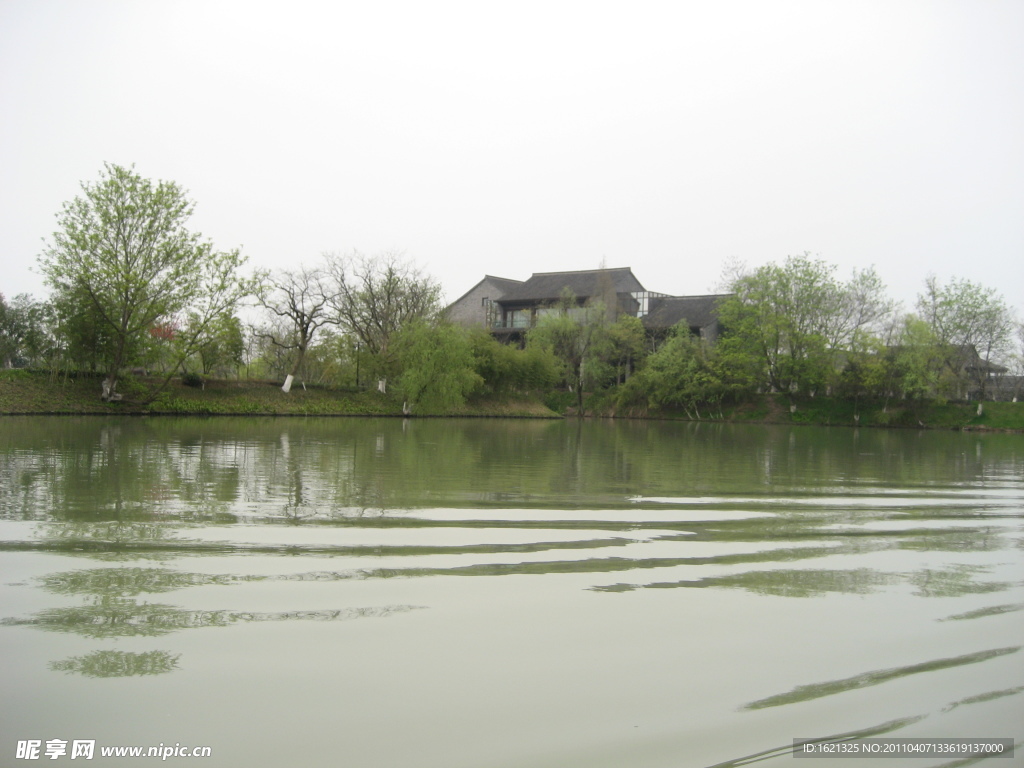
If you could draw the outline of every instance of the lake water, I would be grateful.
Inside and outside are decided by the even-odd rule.
[[[210,746],[211,757],[165,761],[210,766],[611,767],[791,765],[793,739],[858,734],[891,737],[1013,738],[1016,757],[990,761],[996,767],[1024,762],[1024,435],[772,427],[629,421],[322,419],[137,419],[6,417],[0,420],[0,765],[33,764],[15,757],[19,740],[95,740],[94,765],[154,764],[154,759],[103,758],[100,746]],[[962,765],[942,758],[802,760],[795,765]],[[71,764],[69,753],[45,764]]]

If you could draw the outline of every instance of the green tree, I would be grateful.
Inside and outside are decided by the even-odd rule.
[[[549,350],[562,362],[562,377],[565,384],[576,396],[578,414],[583,415],[583,394],[586,386],[597,379],[603,371],[604,362],[598,352],[606,339],[609,311],[601,301],[580,306],[574,294],[566,289],[556,306],[542,313],[537,324],[527,335],[527,348],[538,346]]]
[[[891,374],[890,380],[905,399],[918,400],[942,394],[943,362],[942,349],[929,323],[909,313],[904,317],[888,357],[888,363]]]
[[[392,351],[398,372],[396,388],[405,403],[403,411],[410,413],[415,408],[430,411],[451,410],[464,404],[468,395],[482,384],[482,379],[475,369],[472,347],[464,329],[447,323],[431,324],[423,320],[412,320],[396,332],[392,340]]]
[[[682,407],[690,417],[702,418],[701,409],[710,409],[720,404],[730,390],[712,350],[706,341],[691,334],[687,321],[682,321],[672,328],[668,337],[656,351],[648,356],[644,367],[630,381],[620,401],[623,405],[646,399],[646,404],[657,408]]]
[[[243,363],[245,354],[245,339],[241,321],[235,315],[225,314],[216,319],[199,338],[196,353],[199,359],[201,370],[204,376],[215,374],[223,376],[235,374]],[[190,314],[189,321],[193,323],[193,318]]]
[[[9,304],[0,293],[0,368],[19,367],[35,367],[41,365],[52,353],[52,341],[48,326],[48,308],[35,300],[28,294],[18,294]]]
[[[719,306],[719,320],[725,331],[721,342],[722,354],[742,377],[777,391],[801,391],[810,393],[835,385],[845,355],[854,347],[867,345],[869,333],[892,312],[892,303],[885,297],[882,283],[872,269],[854,273],[849,283],[841,283],[834,278],[835,267],[805,256],[789,257],[783,266],[770,264],[735,279],[730,286],[733,293]]]
[[[471,330],[469,337],[474,359],[474,369],[481,378],[481,391],[486,394],[498,396],[555,386],[559,377],[559,363],[548,349],[535,345],[525,349],[499,342],[484,329]]]
[[[1013,351],[1009,359],[1009,368],[1014,378],[1012,388],[1007,394],[1014,402],[1018,402],[1024,394],[1024,321],[1017,323],[1015,327]]]
[[[93,373],[99,371],[111,354],[113,346],[111,330],[84,290],[79,287],[68,291],[54,294],[50,301],[52,329],[56,340],[58,365],[67,369],[83,370]]]
[[[646,356],[647,337],[642,321],[633,315],[622,314],[614,322],[607,326],[606,332],[596,351],[606,367],[605,376],[608,382],[618,385],[628,380],[637,366],[642,364]]]
[[[1013,342],[1015,319],[1012,311],[997,291],[963,279],[954,279],[943,285],[932,275],[926,281],[924,293],[919,294],[917,301],[918,313],[928,325],[939,347],[944,373],[950,380],[955,394],[960,395],[966,384],[973,384],[979,389],[979,399],[984,400],[993,365],[1008,358]],[[974,358],[974,353],[978,354],[978,362]]]
[[[238,251],[216,252],[211,244],[184,226],[195,207],[181,187],[171,181],[149,181],[131,169],[107,163],[97,183],[82,183],[83,194],[65,204],[57,217],[59,226],[39,259],[40,267],[59,304],[84,305],[110,337],[102,352],[106,378],[103,385],[103,399],[120,399],[116,391],[119,377],[145,342],[150,330],[190,309],[198,320],[177,346],[179,361],[191,354],[199,337],[218,316],[231,311],[254,286],[238,274],[245,260]],[[153,393],[151,397],[169,381],[170,374]]]
[[[0,294],[0,367],[9,368],[13,366],[19,355],[22,331],[18,320],[2,294]]]

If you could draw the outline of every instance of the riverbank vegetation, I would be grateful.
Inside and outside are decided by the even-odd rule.
[[[403,400],[373,389],[296,386],[288,397],[282,397],[279,381],[227,380],[207,379],[198,388],[175,379],[156,400],[144,402],[142,397],[150,383],[130,375],[123,383],[124,399],[108,403],[96,398],[97,376],[85,374],[71,375],[16,369],[0,371],[0,414],[123,415],[393,416],[403,416]],[[1024,403],[987,402],[979,416],[977,403],[960,403],[863,401],[857,404],[845,399],[829,397],[802,398],[776,394],[763,394],[720,405],[701,413],[702,420],[738,423],[788,424],[876,427],[1024,431]],[[460,406],[417,412],[422,416],[553,418],[576,413],[576,394],[560,388],[528,394],[477,395]],[[639,411],[617,410],[613,392],[586,394],[586,412],[596,417],[635,417],[674,420],[696,420],[694,412],[672,406]]]
[[[805,254],[754,269],[731,268],[712,334],[694,335],[685,320],[670,329],[653,329],[621,309],[614,292],[582,302],[568,292],[543,311],[520,345],[501,344],[483,327],[463,328],[446,320],[439,284],[401,254],[331,254],[275,272],[245,271],[245,259],[238,250],[221,251],[185,226],[194,206],[177,184],[144,180],[134,170],[108,164],[98,182],[82,184],[83,194],[65,206],[38,262],[52,292],[44,301],[21,295],[0,303],[0,413],[211,413],[418,415],[578,415],[888,426],[1024,429],[1016,401],[1024,398],[1024,327],[996,291],[964,280],[927,278],[912,312],[895,305],[872,268],[842,280],[828,263]]]

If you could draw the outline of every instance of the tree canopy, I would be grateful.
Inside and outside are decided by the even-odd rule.
[[[294,350],[293,364],[282,388],[284,392],[290,391],[292,380],[299,372],[307,352],[318,330],[327,325],[337,324],[337,318],[330,309],[335,293],[327,274],[323,268],[307,268],[301,266],[297,269],[280,271],[269,276],[258,289],[258,299],[261,306],[281,321],[277,324],[269,326],[257,332],[276,346],[286,350]]]
[[[330,302],[339,330],[355,338],[360,347],[367,352],[367,360],[374,374],[382,381],[396,375],[400,369],[391,344],[402,329],[414,323],[435,321],[440,313],[441,286],[435,279],[426,274],[413,262],[400,253],[388,252],[373,256],[353,252],[347,255],[331,254],[326,255],[330,286],[333,294]]]
[[[1012,311],[995,289],[985,287],[967,280],[953,279],[944,285],[933,276],[926,280],[924,292],[918,295],[917,307],[920,317],[928,326],[939,349],[945,374],[953,380],[968,379],[978,387],[983,399],[993,363],[1007,359],[1012,349],[1015,321]],[[971,360],[970,346],[979,358],[978,364]]]
[[[835,267],[806,255],[790,258],[782,265],[770,264],[736,278],[730,287],[733,292],[719,307],[719,319],[725,331],[721,344],[721,354],[730,367],[742,373],[754,387],[765,385],[778,391],[813,391],[827,387],[833,382],[840,366],[840,356],[863,344],[865,333],[892,311],[891,303],[885,298],[882,283],[872,269],[856,272],[848,283],[841,283],[834,278]]]
[[[348,255],[331,254],[327,257],[328,269],[332,279],[333,305],[339,324],[343,330],[356,336],[372,355],[386,355],[392,338],[403,326],[413,321],[433,318],[440,310],[441,286],[400,253],[388,252],[372,258],[355,252]]]
[[[216,318],[232,309],[254,286],[238,274],[245,261],[239,251],[217,252],[208,241],[185,226],[195,206],[180,186],[170,181],[152,181],[125,167],[107,163],[96,182],[82,184],[82,194],[66,204],[57,215],[59,227],[38,260],[42,271],[66,317],[88,317],[98,324],[96,332],[108,339],[98,350],[107,378],[104,384],[104,399],[114,399],[119,374],[139,357],[152,329],[160,324],[171,325],[184,310],[192,311],[188,327],[182,325],[174,347],[179,362],[194,350],[196,342]]]

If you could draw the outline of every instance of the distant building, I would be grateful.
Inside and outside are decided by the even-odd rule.
[[[654,334],[663,334],[679,323],[685,320],[692,334],[713,343],[717,341],[720,331],[717,313],[718,303],[730,294],[712,294],[693,296],[664,296],[651,299],[648,315],[643,318],[644,325]]]
[[[522,285],[521,281],[486,275],[483,279],[448,307],[446,311],[448,319],[457,324],[468,327],[478,326],[491,327],[494,323],[499,300],[510,290]]]
[[[616,315],[625,314],[640,318],[652,336],[665,335],[670,328],[685,319],[692,333],[713,342],[719,333],[715,308],[722,295],[690,296],[672,296],[664,293],[649,291],[642,285],[628,267],[577,271],[534,273],[526,282],[488,276],[449,306],[447,312],[451,321],[467,326],[484,326],[496,337],[511,342],[521,342],[527,332],[570,291],[580,306],[600,299]]]

